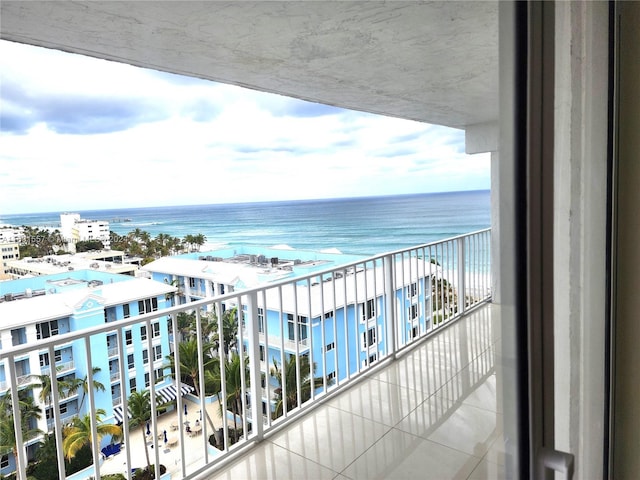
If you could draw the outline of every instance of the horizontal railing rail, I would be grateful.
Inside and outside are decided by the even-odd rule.
[[[105,409],[104,422],[122,422],[124,444],[134,446],[138,436],[129,431],[129,400],[130,374],[143,368],[150,393],[150,427],[156,433],[164,415],[171,418],[171,438],[164,440],[179,459],[166,466],[176,478],[193,478],[238,454],[250,445],[272,434],[327,396],[351,384],[357,378],[461,317],[466,311],[491,299],[490,229],[427,244],[386,253],[335,267],[243,290],[207,298],[86,329],[57,335],[38,342],[38,350],[47,349],[51,359],[57,346],[70,343],[87,354],[85,366],[76,361],[76,370],[86,372],[87,385],[102,381],[108,393],[110,381],[122,380],[120,397],[104,396],[88,387],[81,415],[90,414],[93,438],[97,438],[97,409]],[[163,362],[136,363],[133,370],[125,360],[132,347],[125,345],[125,331],[136,325],[152,332],[151,323],[159,318],[170,320],[170,338],[182,340],[171,344],[170,351],[163,351]],[[33,351],[33,346],[19,345],[0,352],[10,394],[16,399],[21,386],[15,362]],[[92,356],[113,356],[116,349],[120,359],[118,372],[92,372]],[[33,442],[32,432],[23,432],[19,402],[12,402],[16,446]],[[196,402],[200,416],[195,434],[193,423],[188,432],[183,428],[187,419],[187,405]],[[179,331],[178,314],[193,315],[195,335]],[[16,466],[18,478],[26,478],[27,447],[19,449]],[[58,413],[61,399],[57,391],[58,379],[51,377],[51,408]],[[160,472],[162,440],[155,434],[152,463]],[[58,446],[62,444],[63,418],[57,413],[52,424]],[[142,467],[126,447],[127,475],[131,478],[131,468]],[[149,334],[142,342],[150,358],[157,344]],[[104,351],[91,350],[106,334],[118,341],[104,344]],[[65,478],[62,447],[58,447],[59,478]],[[93,458],[100,458],[100,444],[92,441]],[[172,376],[173,391],[167,390],[167,382],[156,382]],[[102,466],[96,462],[94,476],[100,479]],[[252,412],[261,412],[258,422]],[[179,392],[190,394],[188,401]],[[229,325],[236,329],[229,335]]]

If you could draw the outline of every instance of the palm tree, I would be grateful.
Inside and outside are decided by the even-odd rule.
[[[16,433],[13,415],[11,395],[8,393],[0,398],[0,454],[11,452],[15,458],[16,464],[19,464],[19,456],[21,449],[16,440]],[[29,395],[27,390],[23,390],[19,392],[19,406],[21,418],[21,430],[23,442],[28,441],[44,433],[36,428],[31,428],[31,424],[33,420],[41,419],[41,409],[35,404],[31,395]]]
[[[152,417],[150,394],[151,393],[147,390],[132,392],[128,399],[128,408],[131,417],[129,423],[130,429],[145,425]],[[145,452],[147,464],[147,471],[151,471],[151,464],[147,447],[145,448]],[[156,406],[157,411],[164,411],[168,405],[166,404]],[[140,428],[143,444],[146,443],[144,428]]]
[[[95,414],[95,418],[88,414],[81,418],[78,417],[74,418],[72,423],[63,429],[63,448],[64,456],[69,460],[75,457],[78,451],[84,446],[92,443],[92,435],[91,422],[95,419],[98,440],[101,440],[104,436],[109,435],[116,437],[122,437],[122,428],[114,424],[102,423],[102,418],[106,412],[102,409],[98,409]]]
[[[45,403],[48,411],[51,406],[52,383],[50,374],[44,374],[40,375],[35,374],[28,376],[32,379],[38,381],[34,386],[41,389],[38,397],[41,402]],[[63,380],[58,380],[57,388],[60,398],[65,398],[66,389],[70,387],[69,383]]]
[[[204,244],[206,240],[206,236],[201,233],[199,233],[193,237],[193,243],[197,246],[197,250],[200,251],[200,247]]]
[[[243,375],[245,380],[245,387],[249,388],[249,358],[245,356],[244,363],[244,373],[240,355],[233,353],[228,362],[224,362],[225,370],[225,381],[227,406],[230,407],[234,416],[234,427],[235,435],[234,442],[238,439],[237,434],[238,430],[237,419],[238,415],[242,415],[244,410],[242,383]],[[205,376],[205,381],[209,382],[216,390],[219,394],[221,391],[222,379],[221,377],[219,363],[217,363],[218,368],[208,372]],[[219,398],[221,413],[224,415],[222,411],[222,403]]]
[[[215,361],[208,352],[211,350],[211,345],[207,342],[203,342],[203,356],[201,357],[199,352],[197,339],[193,338],[178,344],[180,362],[179,366],[180,370],[179,374],[175,374],[173,367],[174,365],[173,356],[167,356],[166,358],[169,363],[165,368],[171,368],[173,377],[181,380],[183,377],[194,386],[196,395],[200,398],[201,392],[199,381],[199,369],[200,361],[202,360],[205,373],[213,368]],[[215,428],[205,408],[201,408],[210,425],[212,432]]]
[[[182,342],[188,340],[192,335],[194,329],[195,319],[195,312],[188,313],[184,312],[179,312],[176,317],[177,323],[177,329],[180,336],[180,341]]]
[[[76,378],[69,382],[68,387],[68,395],[72,395],[76,393],[82,387],[82,394],[81,401],[78,408],[78,411],[81,411],[85,398],[88,393],[89,389],[88,375],[85,375],[83,379]],[[101,371],[101,367],[92,367],[93,383],[93,390],[105,392],[105,386],[100,382],[95,379],[95,376]]]
[[[284,383],[286,390],[286,407],[288,411],[296,407],[309,400],[311,396],[312,389],[318,388],[322,386],[324,382],[323,377],[316,377],[311,381],[312,373],[315,374],[316,366],[315,362],[311,370],[308,355],[303,355],[299,357],[300,361],[301,395],[300,401],[298,401],[298,388],[296,358],[293,354],[285,358],[284,367],[283,370],[279,364],[274,357],[270,372],[271,376],[275,378],[278,383],[279,387],[275,389],[274,399],[277,402],[274,414],[275,419],[283,414],[283,371],[284,369]]]
[[[228,356],[231,349],[237,347],[238,339],[238,314],[237,307],[224,311],[222,317],[222,334],[223,348],[226,356]],[[209,315],[208,323],[210,330],[214,335],[212,339],[213,347],[217,350],[220,337],[218,330],[218,320],[215,308]]]

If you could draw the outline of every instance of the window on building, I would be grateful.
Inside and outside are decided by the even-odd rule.
[[[191,288],[195,288],[196,286],[196,279],[192,277],[190,277],[189,280],[189,287]]]
[[[219,291],[220,295],[223,295],[225,292],[225,285],[223,284],[219,284]]]
[[[154,373],[155,373],[155,378],[156,382],[160,381],[164,377],[164,373],[162,368],[158,368],[160,369],[156,369]]]
[[[265,348],[263,345],[259,345],[259,349],[260,361],[263,362],[265,361]]]
[[[366,321],[375,318],[376,314],[376,308],[375,310],[376,301],[375,299],[371,299],[366,302],[366,306],[364,303],[360,304],[360,309],[362,321]]]
[[[130,391],[131,393],[136,392],[136,380],[135,378],[131,378],[130,380],[129,378],[129,383]]]
[[[123,304],[123,318],[125,318],[125,319],[130,317],[130,308],[129,304]]]
[[[143,364],[148,364],[149,360],[149,356],[148,349],[147,351],[146,349],[142,351]]]
[[[411,338],[415,338],[417,337],[419,333],[419,329],[417,325],[411,329]]]
[[[146,387],[147,389],[150,385],[150,374],[148,372],[144,374],[145,389]]]
[[[258,308],[258,318],[257,316],[258,322],[258,329],[259,333],[264,333],[264,319],[265,321],[264,314],[264,309],[262,308]]]
[[[141,341],[143,341],[147,340],[147,330],[146,325],[144,325],[140,327],[140,331]]]
[[[303,316],[298,316],[298,341],[302,341],[308,338],[308,318]],[[287,314],[288,322],[288,337],[290,341],[295,341],[295,325],[293,317],[293,314]]]
[[[418,318],[418,315],[419,309],[417,304],[414,304],[410,306],[409,311],[409,318],[410,320],[414,320]]]
[[[364,367],[373,363],[376,361],[377,361],[377,353],[374,353],[370,355],[369,354],[368,358],[363,359],[361,363],[363,367]]]
[[[116,309],[115,307],[111,307],[109,308],[105,308],[104,313],[104,315],[105,323],[114,322],[117,318]]]
[[[331,372],[327,375],[327,379],[328,381],[332,381],[336,376],[336,372],[334,371],[332,372]]]
[[[335,347],[335,342],[331,342],[325,346],[325,352],[328,352],[334,349]]]
[[[263,372],[261,372],[261,388],[266,388],[266,374]]]
[[[134,355],[133,354],[129,354],[127,357],[128,367],[129,370],[134,369],[135,367]]]
[[[407,296],[408,298],[412,298],[416,296],[418,292],[418,287],[417,283],[411,283],[407,288]]]
[[[61,403],[59,410],[61,415],[66,414],[68,411],[68,404],[66,403],[62,404]]]
[[[363,348],[367,348],[370,347],[375,344],[377,340],[376,335],[377,331],[377,327],[373,326],[375,327],[370,328],[365,332],[363,334]]]
[[[160,329],[160,323],[158,322],[151,324],[152,330],[152,337],[159,337],[161,332]]]
[[[49,361],[49,355],[48,353],[44,353],[39,355],[39,359],[40,367],[45,367],[49,366],[50,362]]]
[[[48,322],[43,322],[36,324],[37,339],[45,339],[55,335],[59,335],[58,320],[53,320]]]
[[[9,467],[9,455],[7,454],[0,456],[0,469],[4,469]]]
[[[26,343],[26,329],[27,328],[23,327],[22,328],[12,329],[11,331],[12,341],[12,345],[15,346],[20,345]]]
[[[327,311],[324,315],[324,319],[326,319],[324,320],[332,318],[334,316],[334,312],[332,311],[328,312]]]
[[[142,300],[139,300],[138,303],[139,314],[149,313],[158,310],[158,301],[156,297],[146,299]]]
[[[153,347],[154,353],[154,359],[155,361],[163,359],[162,358],[162,349],[160,345],[158,345]]]
[[[132,337],[132,333],[131,330],[127,330],[126,332],[125,330],[125,341],[126,345],[132,345],[133,341]]]

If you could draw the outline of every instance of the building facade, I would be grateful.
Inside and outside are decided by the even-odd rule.
[[[219,303],[222,311],[242,305],[243,319],[247,316],[248,304],[241,294],[242,289],[259,286],[267,287],[263,295],[257,298],[257,323],[259,335],[259,358],[251,358],[250,362],[260,362],[263,392],[262,405],[263,415],[273,412],[276,406],[275,392],[280,386],[271,371],[300,356],[307,356],[313,368],[313,376],[329,384],[355,374],[363,368],[387,355],[388,330],[384,320],[386,311],[383,261],[379,259],[366,267],[356,263],[366,256],[342,254],[338,252],[318,252],[243,246],[200,253],[161,258],[143,267],[156,281],[177,286],[176,304],[182,304],[219,295],[238,294]],[[393,304],[394,314],[405,326],[392,334],[409,340],[432,328],[432,280],[438,268],[429,258],[418,261],[397,264],[393,273],[396,285]],[[322,271],[345,264],[345,270],[334,277]],[[267,288],[271,284],[299,277],[303,280],[278,287]],[[242,328],[238,334],[248,346],[248,331]]]
[[[64,213],[60,215],[60,230],[63,237],[67,243],[67,247],[68,251],[75,252],[75,244],[79,241],[84,241],[97,240],[101,241],[106,248],[110,248],[110,229],[108,221],[100,220],[92,220],[82,219],[78,213]]]
[[[10,242],[6,243],[0,242],[0,251],[1,255],[0,264],[0,279],[3,279],[6,273],[7,267],[7,262],[19,260],[20,256],[19,243],[15,242]]]
[[[106,411],[103,421],[113,423],[122,420],[120,406],[122,393],[126,394],[149,387],[151,381],[150,368],[154,371],[154,378],[160,378],[159,388],[172,383],[169,378],[164,379],[164,359],[170,352],[168,325],[164,318],[152,322],[150,332],[144,323],[123,329],[125,358],[120,358],[117,340],[117,321],[164,308],[171,302],[168,298],[176,289],[172,286],[149,280],[91,270],[74,271],[0,283],[0,348],[29,344],[36,346],[39,340],[70,333],[108,323],[114,323],[114,329],[91,339],[91,358],[87,359],[87,352],[83,340],[61,341],[54,350],[55,358],[49,358],[49,351],[36,348],[15,361],[19,390],[27,390],[43,413],[39,421],[32,420],[32,427],[45,432],[53,431],[55,421],[49,398],[41,395],[43,383],[54,369],[61,388],[59,418],[61,424],[67,423],[75,417],[87,414],[90,409],[84,388],[88,378],[88,369],[92,368],[94,381],[103,385],[104,389],[94,388],[96,408]],[[10,389],[7,360],[0,363],[0,395],[6,395]],[[3,455],[1,475],[15,471],[15,463],[11,455]],[[120,362],[126,362],[126,378],[120,376]],[[72,394],[68,386],[80,382],[80,386]],[[30,440],[29,454],[40,437]],[[152,338],[152,351],[148,350],[148,337]],[[108,443],[110,439],[106,438],[102,441]]]

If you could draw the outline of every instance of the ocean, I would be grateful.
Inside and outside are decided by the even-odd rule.
[[[123,235],[137,228],[146,231],[153,237],[162,233],[181,238],[189,234],[205,234],[209,246],[228,245],[246,245],[269,246],[284,244],[296,249],[315,250],[334,248],[344,253],[366,254],[371,255],[431,242],[490,227],[490,191],[473,191],[332,199],[226,204],[77,211],[84,219],[109,220],[112,232]],[[33,226],[59,226],[59,212],[0,216],[0,223]]]

